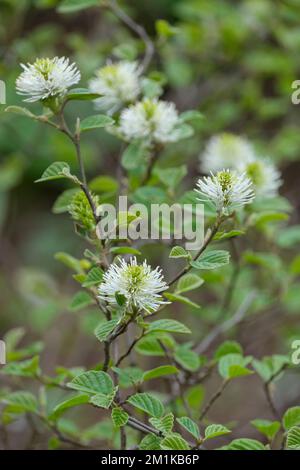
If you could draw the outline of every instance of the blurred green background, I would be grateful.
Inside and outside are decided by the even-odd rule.
[[[276,233],[268,246],[257,234],[245,242],[248,249],[273,252],[273,261],[262,266],[259,276],[249,267],[242,275],[235,305],[253,283],[260,289],[260,296],[254,309],[255,321],[251,318],[238,334],[246,352],[258,356],[288,351],[290,340],[300,334],[299,322],[300,288],[297,269],[290,282],[289,266],[296,258],[299,247],[300,171],[300,107],[291,103],[292,82],[300,77],[300,0],[241,0],[237,2],[221,0],[129,0],[122,3],[132,16],[145,27],[156,43],[156,52],[151,69],[164,72],[167,80],[164,99],[174,101],[181,111],[192,108],[200,110],[205,116],[192,140],[169,147],[161,158],[174,166],[188,161],[189,175],[185,182],[186,190],[194,186],[198,172],[198,157],[210,136],[219,132],[228,131],[247,136],[264,155],[270,156],[280,167],[284,181],[280,192],[286,199],[281,201],[285,208],[291,204],[290,221],[297,228],[277,244]],[[65,267],[53,258],[56,251],[65,251],[77,257],[83,256],[84,243],[74,235],[72,224],[66,216],[52,214],[51,209],[55,200],[67,184],[61,180],[42,185],[32,184],[52,161],[68,161],[73,169],[77,168],[73,149],[65,137],[23,117],[1,113],[0,121],[0,338],[11,328],[24,327],[27,333],[26,341],[44,339],[48,346],[42,358],[47,371],[51,371],[55,365],[93,364],[96,360],[98,344],[91,334],[99,316],[93,309],[77,314],[68,312],[69,297],[78,287]],[[59,0],[0,0],[0,77],[7,85],[7,105],[21,105],[21,99],[15,92],[14,82],[21,70],[19,63],[33,62],[37,56],[69,55],[78,65],[82,73],[81,86],[86,86],[94,71],[108,59],[133,58],[142,50],[142,45],[109,11],[94,8],[67,15],[59,14],[56,9]],[[99,175],[114,176],[120,148],[116,139],[102,132],[94,132],[83,140],[83,150],[89,179]],[[207,278],[208,288],[197,300],[206,306],[200,313],[190,312],[197,331],[207,331],[218,318],[214,305],[223,295],[231,267],[220,274]],[[92,113],[92,104],[77,103],[68,106],[68,117],[86,116]],[[290,377],[291,388],[281,390],[282,406],[293,403],[300,391]],[[236,404],[239,416],[247,420],[251,414],[251,406],[245,410],[242,402]],[[165,265],[167,260],[158,249],[152,252],[152,262]],[[266,404],[258,393],[251,404],[264,411]],[[165,20],[173,27],[166,30],[157,20]],[[238,386],[226,400],[232,401],[239,391]],[[283,259],[277,258],[278,249],[284,249]],[[39,105],[29,105],[33,111],[41,112]],[[215,288],[217,282],[221,283],[221,291]]]

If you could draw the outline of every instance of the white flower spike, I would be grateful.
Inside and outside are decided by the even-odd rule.
[[[239,165],[239,170],[245,173],[252,182],[255,189],[256,196],[262,198],[260,197],[270,198],[274,197],[278,194],[278,190],[282,183],[281,176],[280,172],[272,162],[268,159],[257,158],[252,161],[247,163],[243,163]]]
[[[26,97],[25,102],[35,102],[41,100],[46,100],[52,97],[61,97],[65,95],[68,89],[73,85],[78,83],[81,77],[80,72],[74,63],[70,64],[69,59],[64,57],[60,58],[56,57],[52,59],[46,58],[37,59],[33,64],[21,65],[23,71],[16,81],[16,85],[17,93]]]
[[[243,163],[247,163],[251,161],[255,158],[255,153],[249,141],[239,136],[229,133],[222,133],[222,134],[214,136],[210,139],[203,153],[200,157],[200,170],[204,173],[208,174],[211,172],[221,171],[223,168],[236,169],[239,164]]]
[[[130,106],[121,113],[119,130],[121,134],[126,140],[137,139],[147,139],[153,142],[160,143],[175,142],[180,139],[178,128],[180,124],[180,120],[176,109],[174,103],[167,102],[156,100],[144,99],[144,100],[135,104]]]
[[[99,298],[113,305],[117,305],[116,296],[117,293],[124,295],[126,299],[126,307],[132,313],[135,309],[149,313],[155,312],[161,304],[167,304],[168,302],[164,301],[160,294],[168,288],[158,267],[154,270],[147,264],[146,259],[142,264],[138,264],[134,256],[128,263],[123,259],[118,263],[112,264],[103,276],[103,281],[99,287]]]
[[[240,175],[227,169],[219,172],[215,174],[211,173],[212,176],[204,177],[198,181],[196,191],[210,201],[215,207],[218,213],[222,213],[228,215],[236,209],[253,202],[255,195],[253,189],[253,185],[250,179],[244,173]],[[200,201],[204,199],[199,198]]]
[[[109,63],[97,71],[94,78],[89,82],[89,87],[92,92],[100,94],[102,96],[94,101],[97,108],[109,111],[112,113],[118,110],[122,105],[130,103],[136,100],[141,91],[140,77],[141,71],[138,64],[135,62],[122,61],[117,63]]]

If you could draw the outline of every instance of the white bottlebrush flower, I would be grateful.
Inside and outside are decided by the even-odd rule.
[[[237,174],[237,173],[228,169],[227,170],[223,170],[215,174],[211,173],[211,176],[200,178],[197,184],[198,189],[195,190],[200,193],[201,197],[198,199],[203,201],[203,196],[211,202],[215,207],[218,213],[223,213],[227,215],[242,206],[252,202],[255,196],[252,183],[245,173],[241,174]]]
[[[99,287],[99,298],[113,305],[117,305],[116,296],[117,293],[124,295],[126,299],[126,308],[132,312],[135,308],[139,311],[144,311],[151,313],[157,310],[159,306],[168,302],[164,301],[160,293],[168,288],[158,267],[154,270],[147,264],[146,259],[142,264],[138,264],[134,256],[128,263],[123,259],[118,263],[112,264],[103,276],[103,281]]]
[[[121,113],[119,130],[126,140],[137,139],[147,139],[159,143],[175,142],[180,139],[178,127],[180,124],[180,120],[176,109],[174,103],[167,102],[156,100],[144,99],[144,100],[130,106]]]
[[[71,65],[69,59],[64,57],[60,58],[56,57],[52,59],[46,58],[37,59],[33,64],[21,65],[23,71],[16,81],[16,87],[18,94],[26,96],[25,102],[33,102],[41,100],[45,100],[52,97],[64,96],[70,86],[79,83],[81,76],[79,71],[74,62]]]
[[[246,163],[253,160],[255,157],[255,153],[250,143],[245,139],[230,133],[222,133],[222,134],[214,136],[210,139],[203,153],[200,157],[200,168],[203,173],[207,173],[220,171],[224,168],[235,169],[241,162]]]
[[[96,71],[95,78],[90,80],[89,87],[92,92],[100,94],[102,96],[95,100],[96,107],[99,109],[109,110],[113,112],[120,108],[122,105],[127,104],[136,100],[141,90],[140,77],[141,72],[139,66],[136,62],[121,61],[117,63],[110,63]]]
[[[279,171],[273,163],[268,159],[257,158],[251,162],[245,163],[241,163],[239,166],[239,170],[245,173],[252,182],[254,187],[256,196],[261,197],[272,198],[278,194],[278,190],[281,184],[282,184],[281,175]]]

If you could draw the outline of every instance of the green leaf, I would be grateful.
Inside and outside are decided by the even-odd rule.
[[[127,300],[125,295],[118,292],[115,293],[115,298],[118,305],[122,307],[123,306],[126,304],[126,300]]]
[[[4,374],[8,375],[12,375],[28,377],[32,377],[39,373],[40,371],[39,362],[39,358],[38,356],[34,356],[33,358],[19,362],[11,362],[1,368],[1,372]]]
[[[93,100],[99,98],[101,95],[92,92],[88,89],[84,88],[73,88],[67,93],[66,98],[68,101],[71,100],[81,100],[79,101],[86,100]]]
[[[6,112],[17,114],[35,119],[37,118],[37,116],[30,112],[27,108],[16,106],[9,106],[5,109],[5,113]]]
[[[194,372],[199,369],[200,365],[201,365],[199,356],[195,352],[191,350],[189,346],[185,345],[181,345],[177,347],[175,351],[174,358],[183,368],[192,372]]]
[[[211,424],[213,425],[209,425],[205,430],[205,436],[204,438],[205,440],[210,439],[223,435],[228,434],[231,432],[229,429],[222,425],[218,424]]]
[[[189,110],[180,114],[180,118],[182,122],[188,122],[201,121],[204,119],[204,115],[200,112],[196,110]]]
[[[59,261],[63,263],[64,265],[78,273],[83,273],[83,269],[80,260],[79,260],[65,252],[59,252],[55,254],[54,258]]]
[[[167,319],[160,319],[162,320],[157,320],[149,324],[149,328],[147,332],[151,332],[158,331],[174,333],[183,333],[187,334],[191,333],[190,329],[188,328],[183,324],[182,323],[175,320]]]
[[[228,232],[217,232],[213,239],[213,240],[217,241],[221,241],[243,235],[245,234],[245,231],[239,230],[232,230]]]
[[[173,338],[169,335],[165,333],[159,332],[154,332],[153,334],[149,334],[140,340],[135,347],[135,350],[139,353],[143,355],[150,356],[163,356],[166,355],[158,341],[162,342],[166,346],[171,348],[174,346],[174,342]]]
[[[251,424],[260,432],[264,435],[271,441],[272,441],[279,430],[280,428],[280,422],[276,421],[272,421],[261,419],[257,419],[252,421],[251,420]]]
[[[64,178],[68,178],[78,182],[77,178],[70,173],[70,169],[69,165],[65,162],[54,162],[44,171],[40,179],[39,179],[34,182],[41,182],[58,179]]]
[[[90,398],[89,395],[84,394],[80,394],[66,400],[56,405],[52,412],[48,417],[49,420],[55,420],[61,416],[64,412],[73,407],[88,403]]]
[[[293,225],[293,226],[286,228],[283,230],[278,234],[277,233],[276,241],[280,247],[285,248],[290,248],[299,243],[300,241],[300,225]]]
[[[157,418],[161,418],[164,412],[164,407],[160,400],[147,393],[138,393],[128,398],[127,402],[133,406],[148,414],[153,417]]]
[[[126,367],[122,369],[113,366],[112,370],[118,374],[119,378],[119,386],[122,388],[128,388],[142,381],[143,373],[143,372],[140,368],[136,367]]]
[[[139,449],[142,450],[160,450],[161,448],[160,446],[161,438],[160,438],[154,434],[147,434],[142,440],[139,445]]]
[[[29,412],[34,412],[32,413],[38,412],[38,404],[36,398],[32,393],[24,391],[16,391],[18,392],[13,392],[4,397],[2,402],[9,406],[5,409],[10,413],[14,413],[17,414]]]
[[[70,13],[74,12],[91,7],[95,6],[99,6],[101,0],[63,0],[58,7],[58,12],[61,13]]]
[[[201,439],[200,434],[199,428],[198,426],[191,418],[187,417],[180,417],[182,418],[177,418],[176,421],[198,441]]]
[[[102,280],[103,276],[103,271],[102,269],[98,267],[93,267],[88,273],[83,284],[82,283],[83,287],[89,287],[100,284]]]
[[[286,430],[288,430],[295,426],[300,426],[300,406],[296,406],[289,408],[285,413],[283,417],[283,425]]]
[[[199,309],[201,308],[201,306],[187,298],[183,296],[171,293],[164,293],[164,296],[169,300],[172,302],[179,302],[194,308]]]
[[[99,114],[100,115],[96,115],[85,118],[80,124],[80,131],[83,132],[94,129],[98,128],[102,128],[113,124],[114,120],[111,118],[105,115]]]
[[[77,195],[77,193],[82,190],[76,188],[72,188],[65,191],[57,198],[52,208],[52,212],[56,214],[59,214],[63,213],[68,212],[69,208],[70,205],[76,193]]]
[[[182,247],[180,246],[177,246],[173,247],[169,255],[169,258],[190,258],[190,254]]]
[[[190,448],[188,444],[180,435],[176,433],[172,433],[161,441],[161,448],[165,450],[190,450]]]
[[[288,431],[286,443],[288,449],[299,450],[300,450],[300,427],[298,426],[294,426]]]
[[[191,266],[196,269],[205,270],[209,270],[216,269],[228,264],[230,259],[230,255],[228,251],[222,250],[212,250],[203,253],[196,261],[190,261]]]
[[[153,427],[165,434],[169,434],[172,430],[174,423],[174,416],[172,413],[168,413],[168,414],[161,418],[150,418],[149,420]]]
[[[115,328],[119,321],[118,317],[113,319],[99,324],[94,331],[94,333],[97,339],[101,342],[105,341],[110,334]]]
[[[224,356],[228,354],[235,353],[242,355],[243,354],[243,350],[241,346],[238,342],[230,340],[227,340],[222,343],[217,349],[214,355],[215,359],[219,359]]]
[[[114,426],[119,427],[125,426],[127,422],[129,418],[129,417],[128,413],[121,408],[120,407],[116,407],[112,409],[111,417],[114,425]]]
[[[110,376],[106,373],[102,371],[91,371],[85,372],[77,376],[70,382],[67,385],[69,388],[77,390],[81,392],[85,392],[91,394],[95,394],[100,393],[106,395],[112,395],[114,388],[113,382]]]
[[[71,301],[70,305],[69,307],[70,311],[77,311],[86,307],[89,305],[93,304],[94,302],[93,298],[86,292],[84,291],[80,291],[75,294],[75,295]]]
[[[144,146],[142,141],[132,141],[128,146],[122,155],[121,162],[123,167],[127,170],[133,170],[140,167],[145,161],[146,153]]]
[[[232,353],[234,354],[229,354],[222,356],[219,362],[218,369],[219,367],[219,372],[222,377],[226,379],[230,379],[241,376],[248,375],[253,373],[252,371],[246,368],[246,366],[252,359],[248,357],[244,357],[240,354]]]
[[[201,286],[204,282],[204,280],[195,274],[192,274],[188,273],[179,279],[179,280],[176,287],[176,293],[178,294],[196,289]]]
[[[89,402],[95,406],[106,409],[110,408],[117,390],[117,388],[115,388],[112,393],[108,395],[103,393],[98,393],[90,398]]]
[[[265,448],[263,444],[257,440],[245,438],[240,438],[242,439],[236,439],[231,442],[227,447],[227,450],[265,450]]]
[[[141,252],[138,250],[134,248],[130,247],[112,247],[111,249],[110,247],[110,252],[114,254],[128,254],[137,255],[141,255]]]
[[[143,375],[143,381],[146,381],[157,378],[167,375],[176,374],[180,371],[174,366],[170,365],[163,365],[150,370],[145,372]]]
[[[185,177],[187,173],[187,169],[186,165],[182,165],[182,166],[171,168],[161,169],[163,168],[157,168],[155,172],[155,175],[157,175],[159,179],[164,185],[173,190],[180,184],[181,180]]]

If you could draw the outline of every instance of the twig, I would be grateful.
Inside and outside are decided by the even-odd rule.
[[[199,420],[201,422],[212,406],[219,397],[220,397],[224,390],[226,386],[229,382],[228,380],[224,380],[221,385],[220,387],[211,398],[204,408],[203,409],[200,415]]]

